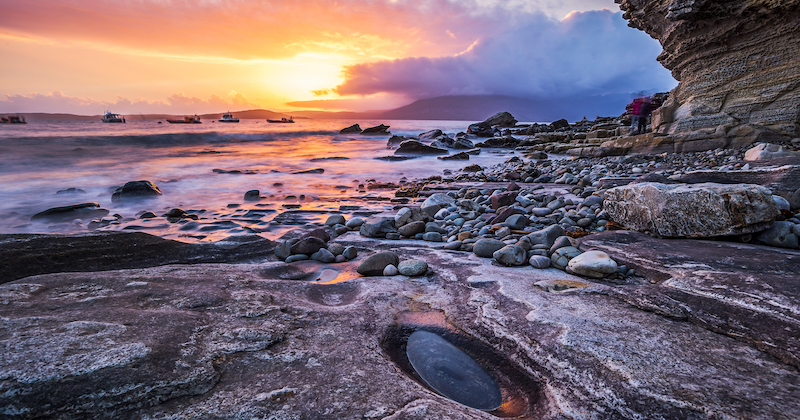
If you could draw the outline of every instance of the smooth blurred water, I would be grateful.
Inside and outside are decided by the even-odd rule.
[[[355,196],[358,184],[372,180],[397,183],[403,176],[409,180],[441,174],[446,170],[456,171],[475,163],[485,167],[507,160],[514,152],[488,149],[466,161],[443,161],[431,155],[405,161],[391,162],[374,159],[394,154],[386,145],[389,136],[338,135],[338,131],[357,122],[364,128],[386,123],[393,134],[412,136],[437,128],[452,135],[466,129],[469,123],[462,121],[388,121],[298,120],[293,124],[270,124],[263,120],[243,120],[239,123],[224,123],[205,121],[201,124],[171,124],[133,118],[125,124],[105,124],[98,121],[31,121],[25,125],[0,125],[0,233],[33,232],[70,232],[82,228],[63,224],[30,223],[30,216],[48,208],[84,202],[97,202],[103,207],[130,219],[143,210],[157,212],[174,207],[224,212],[229,203],[242,203],[245,191],[256,189],[279,205],[287,197],[304,195],[310,200],[332,203]],[[129,181],[150,180],[161,188],[163,196],[145,203],[117,203],[110,201],[113,190]],[[55,194],[69,188],[81,188],[86,194]],[[323,174],[292,174],[316,168],[325,169]],[[255,174],[219,173],[219,170],[251,172]]]

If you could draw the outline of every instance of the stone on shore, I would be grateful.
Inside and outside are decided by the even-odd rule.
[[[480,257],[487,258],[492,258],[494,253],[507,245],[501,240],[490,238],[483,238],[474,243],[473,250],[474,254]]]
[[[455,204],[455,199],[447,194],[441,193],[434,193],[425,200],[420,207],[420,209],[431,217],[435,216],[440,209],[448,207]]]
[[[767,143],[757,143],[745,153],[744,158],[745,161],[749,161],[768,160],[778,158],[800,156],[800,152],[787,151],[783,146],[777,144]]]
[[[47,220],[57,222],[67,222],[76,219],[91,219],[105,216],[109,214],[109,210],[100,207],[99,203],[91,202],[51,208],[35,214],[31,216],[31,220]]]
[[[363,135],[375,135],[392,134],[387,130],[391,127],[381,124],[380,125],[372,127],[365,128],[361,133]]]
[[[388,265],[392,265],[396,267],[399,263],[399,256],[393,252],[379,252],[368,257],[360,263],[356,270],[360,274],[364,276],[382,276],[384,270]]]
[[[520,246],[514,245],[507,245],[492,254],[493,258],[500,263],[506,266],[520,266],[526,263],[526,259],[527,255],[525,249]]]
[[[596,278],[602,278],[615,272],[618,267],[617,263],[609,257],[607,253],[601,251],[592,250],[583,253],[571,259],[566,267],[576,274]]]
[[[419,154],[442,155],[450,154],[449,153],[448,149],[440,148],[425,144],[416,140],[409,140],[401,143],[397,150],[393,153],[397,155],[412,154],[410,155]]]
[[[361,235],[370,238],[385,238],[387,233],[393,233],[398,231],[395,227],[394,218],[384,217],[373,221],[369,221],[362,224],[359,231]]]
[[[138,181],[131,181],[116,189],[111,198],[113,202],[123,201],[128,199],[145,198],[151,198],[162,194],[161,190],[153,183],[147,180],[140,180]]]
[[[665,237],[708,237],[743,234],[757,232],[766,229],[779,212],[770,190],[760,186],[747,184],[733,185],[708,183],[687,185],[669,185],[657,183],[641,183],[608,189],[605,194],[604,209],[612,220],[628,228]]]
[[[572,246],[564,246],[554,251],[551,256],[551,266],[552,266],[561,270],[565,270],[571,260],[581,254],[580,250]]]
[[[764,243],[771,246],[796,249],[800,248],[800,239],[798,233],[800,233],[800,226],[788,221],[777,221],[768,229],[761,233],[756,237],[757,241]]]
[[[405,260],[401,261],[397,267],[400,274],[411,277],[419,276],[423,275],[427,272],[428,268],[428,264],[422,260],[415,260]]]

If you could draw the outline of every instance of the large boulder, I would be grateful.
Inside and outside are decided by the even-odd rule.
[[[427,154],[438,155],[449,154],[449,151],[447,149],[435,147],[430,145],[427,145],[419,141],[415,140],[409,140],[401,143],[398,149],[394,153],[398,155],[409,154]]]
[[[455,204],[455,199],[452,197],[444,193],[434,193],[425,200],[420,207],[422,211],[432,217],[437,213],[440,209],[448,207]]]
[[[780,212],[769,190],[758,185],[746,184],[735,185],[707,183],[689,185],[652,183],[648,182],[628,185],[610,189],[605,193],[604,209],[612,220],[628,228],[665,237],[710,237],[751,233],[764,230]]]
[[[363,131],[362,130],[359,125],[360,124],[354,124],[352,125],[341,130],[340,130],[339,134],[359,134]]]
[[[726,171],[712,170],[701,170],[688,172],[682,175],[670,177],[680,182],[693,184],[711,182],[725,184],[739,184],[743,183],[760,185],[770,189],[775,193],[783,195],[796,191],[800,185],[800,164],[786,164],[779,166],[757,167],[745,170]],[[800,163],[799,159],[793,163]]]
[[[748,161],[765,160],[769,160],[777,158],[800,156],[800,152],[786,150],[783,146],[777,144],[765,143],[758,143],[752,148],[745,153],[744,160]]]
[[[150,198],[162,195],[161,190],[153,183],[147,180],[141,180],[137,181],[128,182],[121,187],[117,188],[112,195],[112,201],[115,202],[136,198]]]
[[[392,134],[388,131],[389,127],[383,124],[380,124],[380,125],[372,127],[365,128],[361,133],[363,135],[375,135]]]
[[[483,123],[484,123],[490,126],[509,127],[514,127],[518,121],[508,112],[499,112],[486,119]]]
[[[800,0],[775,1],[743,0],[721,2],[686,0],[618,0],[630,26],[644,31],[661,43],[663,51],[658,58],[679,82],[664,104],[653,112],[652,123],[655,132],[666,134],[692,134],[679,138],[679,142],[705,141],[716,138],[720,144],[737,147],[757,141],[773,141],[777,139],[798,137],[798,114],[800,109],[800,46],[797,42],[797,23],[800,18]]]

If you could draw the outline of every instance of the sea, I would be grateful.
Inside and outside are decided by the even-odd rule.
[[[332,212],[355,212],[363,208],[391,209],[395,189],[369,189],[370,184],[390,183],[457,174],[467,165],[495,166],[511,158],[516,152],[505,149],[484,149],[468,161],[447,161],[428,155],[400,161],[381,160],[395,152],[386,145],[390,135],[367,136],[355,134],[340,135],[339,130],[357,123],[363,128],[386,124],[393,135],[414,136],[437,128],[452,136],[466,129],[471,122],[418,120],[365,121],[296,119],[294,124],[276,124],[261,120],[242,120],[238,123],[222,123],[205,119],[201,124],[170,124],[165,121],[128,119],[124,124],[79,120],[34,120],[25,125],[0,124],[0,233],[52,233],[71,234],[96,230],[141,230],[166,238],[190,242],[219,240],[230,235],[254,233],[273,239],[300,222],[322,222]],[[32,216],[47,209],[94,201],[110,213],[100,224],[85,217],[66,220],[30,220]],[[128,181],[147,180],[157,185],[163,194],[153,199],[112,201],[113,192]],[[171,208],[179,208],[195,216],[175,222],[162,217]],[[256,202],[243,200],[248,190],[258,190],[263,198]],[[151,212],[160,217],[142,220],[144,212]]]

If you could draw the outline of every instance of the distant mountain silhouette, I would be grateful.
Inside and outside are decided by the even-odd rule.
[[[411,104],[392,110],[379,113],[376,118],[380,119],[449,120],[482,121],[498,112],[508,111],[520,122],[550,122],[564,118],[571,122],[580,121],[584,116],[591,120],[599,116],[616,116],[625,112],[625,106],[630,100],[631,94],[616,94],[600,96],[552,98],[546,99],[531,99],[493,95],[467,96],[447,96],[418,100]]]
[[[498,112],[508,111],[520,122],[534,122],[547,123],[564,118],[571,122],[580,121],[583,117],[592,120],[599,116],[616,116],[624,113],[626,104],[633,98],[633,94],[611,94],[607,95],[532,99],[494,95],[456,96],[445,96],[418,100],[408,105],[391,110],[356,112],[296,111],[289,113],[281,113],[263,109],[236,111],[232,112],[235,117],[242,119],[277,119],[292,116],[296,119],[308,118],[319,119],[347,119],[394,120],[398,119],[419,120],[433,120],[482,121]],[[92,116],[83,116],[67,114],[27,113],[19,113],[28,120],[49,119],[61,119],[100,120],[100,115]],[[185,114],[124,114],[128,120],[162,120],[168,118],[180,118]],[[214,121],[222,116],[223,112],[199,115],[203,121]]]

